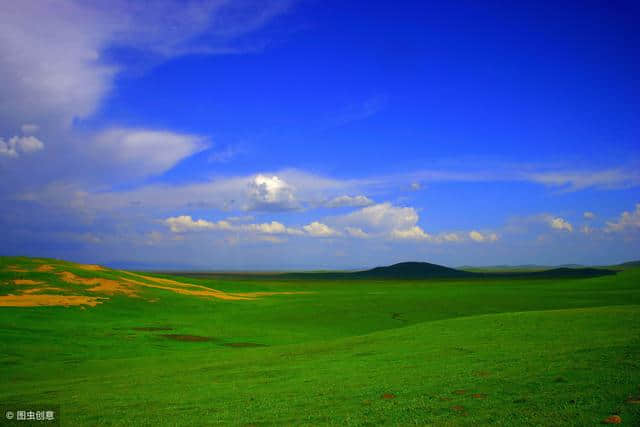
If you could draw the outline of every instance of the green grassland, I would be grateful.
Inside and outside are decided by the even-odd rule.
[[[60,404],[63,425],[195,425],[218,424],[247,425],[499,425],[589,426],[617,413],[625,425],[640,426],[640,405],[631,398],[640,395],[640,268],[632,266],[609,276],[582,278],[484,276],[420,280],[378,279],[319,279],[278,275],[218,275],[191,277],[146,274],[232,293],[261,292],[299,292],[266,295],[244,300],[230,300],[182,294],[152,287],[139,288],[137,297],[115,293],[95,306],[0,307],[0,404]],[[65,282],[59,273],[67,271],[79,277],[122,281],[128,273],[110,269],[91,271],[63,261],[2,257],[0,261],[0,296],[15,295],[30,286],[15,284],[14,280],[33,280],[58,289],[59,294],[92,295],[87,286]],[[199,341],[186,341],[164,336],[170,334],[203,338]],[[36,271],[44,263],[55,267],[50,271]]]

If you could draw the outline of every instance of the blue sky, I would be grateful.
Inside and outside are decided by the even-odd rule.
[[[639,258],[640,250],[640,84],[640,34],[635,27],[640,10],[633,2],[517,2],[449,1],[445,2],[273,1],[238,0],[129,2],[39,1],[0,4],[0,225],[2,254],[56,257],[80,261],[153,268],[241,269],[358,268],[417,259],[449,265],[612,263]]]

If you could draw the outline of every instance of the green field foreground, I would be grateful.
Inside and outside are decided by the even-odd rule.
[[[47,294],[98,296],[104,298],[96,305],[14,307],[0,306],[0,401],[4,404],[60,404],[62,425],[195,425],[218,424],[247,425],[498,425],[593,426],[610,416],[619,415],[623,425],[640,426],[640,268],[623,269],[613,276],[583,279],[474,278],[427,280],[325,280],[286,279],[278,276],[244,276],[222,275],[200,278],[150,275],[136,276],[117,270],[83,268],[76,264],[53,260],[0,257],[0,299],[48,285]],[[181,294],[154,286],[153,276],[210,288],[232,295],[271,291],[238,300]],[[65,272],[84,279],[100,278],[126,284],[135,278],[137,295],[91,291],[87,285],[65,281]]]

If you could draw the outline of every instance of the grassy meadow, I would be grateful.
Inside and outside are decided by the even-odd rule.
[[[617,414],[623,425],[640,426],[640,267],[620,268],[616,275],[588,278],[467,277],[429,280],[321,279],[268,275],[211,274],[189,277],[127,272],[48,259],[1,257],[0,262],[0,403],[27,405],[31,403],[60,405],[62,425],[195,425],[218,424],[247,425],[418,425],[589,426]]]

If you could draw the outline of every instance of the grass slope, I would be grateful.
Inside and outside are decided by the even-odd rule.
[[[640,269],[629,269],[612,276],[583,279],[479,277],[439,280],[311,280],[267,277],[171,278],[175,281],[194,284],[230,293],[296,291],[307,293],[273,295],[247,300],[235,301],[184,295],[162,289],[144,287],[137,298],[116,294],[95,307],[0,307],[0,338],[4,344],[0,356],[0,401],[6,404],[47,403],[61,404],[64,424],[77,425],[289,424],[550,425],[591,425],[616,412],[628,426],[640,424],[640,405],[625,402],[629,395],[640,395]],[[71,263],[21,258],[0,258],[0,295],[20,291],[14,280],[36,280],[85,295],[87,288],[62,281],[61,270],[84,277],[123,280],[127,273],[115,270],[90,271]],[[180,341],[162,336],[168,334],[207,337],[208,341]],[[52,272],[35,271],[43,262],[56,268]]]

